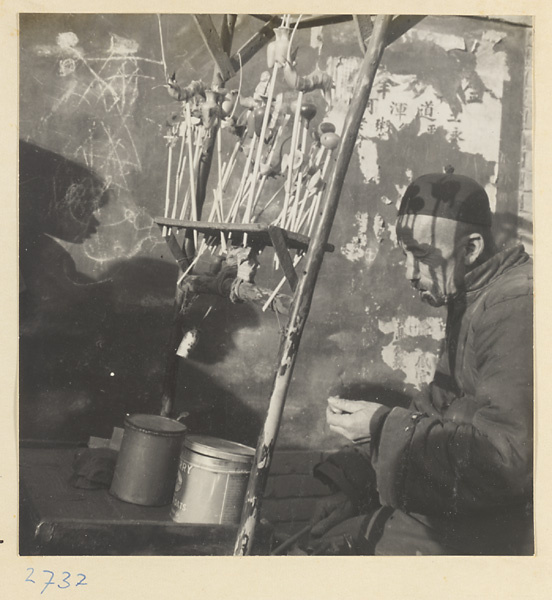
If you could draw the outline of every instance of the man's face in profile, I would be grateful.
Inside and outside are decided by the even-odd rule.
[[[422,300],[435,307],[443,306],[456,294],[463,284],[465,274],[463,245],[459,235],[459,223],[450,219],[425,215],[413,215],[407,214],[399,217],[397,225],[397,236],[398,242],[406,258],[406,277],[414,288],[418,291]]]

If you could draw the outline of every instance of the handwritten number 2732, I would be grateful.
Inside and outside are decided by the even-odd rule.
[[[72,586],[70,581],[71,573],[66,571],[62,572],[63,577],[61,583],[56,584],[59,589],[66,589]],[[49,586],[56,585],[54,578],[55,575],[53,571],[47,570],[43,570],[42,573],[49,574],[49,578],[44,583],[44,587],[40,593],[43,594]],[[77,582],[72,585],[75,587],[88,585],[85,581],[87,576],[79,572],[76,576],[78,578]],[[28,574],[25,580],[27,582],[35,584],[37,582],[32,578],[35,570],[32,568],[27,568]]]

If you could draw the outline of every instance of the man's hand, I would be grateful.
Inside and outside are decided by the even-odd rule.
[[[356,512],[351,502],[343,492],[339,492],[324,497],[317,502],[312,520],[315,524],[311,531],[311,536],[317,538],[322,536],[328,531],[343,521],[356,515]]]
[[[365,401],[355,401],[347,400],[331,396],[328,400],[328,405],[326,413],[326,417],[330,430],[340,434],[353,442],[369,442],[371,438],[370,427],[370,423],[372,418],[375,413],[382,405],[378,403]]]

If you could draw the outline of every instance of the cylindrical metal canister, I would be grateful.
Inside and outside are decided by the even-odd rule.
[[[135,414],[126,417],[124,433],[110,490],[111,494],[124,501],[136,504],[151,506],[160,506],[170,503],[174,490],[179,457],[186,428],[182,423],[172,419],[155,415]]]
[[[171,516],[174,521],[184,523],[215,523],[220,524],[239,523],[244,498],[255,452],[253,448],[234,442],[208,436],[191,435],[186,437],[182,448],[171,512]]]

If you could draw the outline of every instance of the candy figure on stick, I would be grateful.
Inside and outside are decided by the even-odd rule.
[[[222,115],[221,128],[226,129],[231,133],[239,137],[243,134],[243,130],[239,131],[237,127],[237,120],[235,116],[239,93],[238,90],[229,90],[226,94],[221,104],[221,111]]]
[[[251,138],[254,130],[254,120],[253,111],[258,105],[257,101],[252,97],[247,97],[239,96],[239,105],[246,109],[241,111],[237,118],[233,130],[240,138],[247,134]]]
[[[296,70],[296,62],[286,61],[284,68],[284,78],[287,84],[293,89],[304,92],[310,92],[318,89],[323,91],[324,93],[328,93],[334,86],[333,80],[330,75],[318,68],[310,74],[306,76],[300,76]]]
[[[321,90],[323,94],[327,104],[331,104],[331,99],[330,92],[335,86],[332,77],[327,73],[323,71],[318,67],[309,75],[303,76],[299,75],[297,71],[297,64],[295,59],[297,52],[297,48],[294,52],[290,52],[289,59],[284,62],[283,69],[284,79],[289,87],[299,92],[311,92],[317,90]]]
[[[227,92],[221,105],[222,113],[225,118],[231,117],[237,102],[238,90],[231,90]]]
[[[270,84],[271,74],[267,71],[263,71],[260,78],[259,82],[256,87],[253,95],[253,99],[259,103],[265,103],[267,99],[268,95],[268,89]]]
[[[196,95],[204,95],[205,91],[205,85],[200,81],[192,81],[187,87],[181,87],[176,80],[176,71],[167,77],[167,83],[164,85],[167,89],[170,96],[177,101],[188,101]]]
[[[276,64],[283,66],[286,62],[288,58],[288,52],[290,44],[290,40],[292,29],[286,26],[282,26],[274,30],[275,35],[275,39],[268,44],[267,51],[267,65],[271,70]]]

